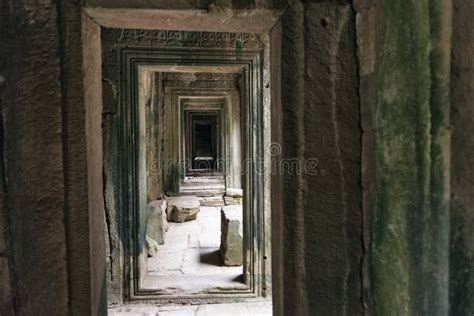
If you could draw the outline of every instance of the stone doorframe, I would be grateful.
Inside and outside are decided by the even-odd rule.
[[[178,110],[181,105],[182,100],[185,102],[202,98],[224,99],[225,103],[225,107],[231,107],[231,110],[227,111],[231,116],[236,117],[240,116],[241,109],[244,98],[245,88],[239,93],[239,89],[236,85],[236,78],[229,80],[230,76],[240,72],[239,68],[233,67],[208,68],[208,71],[221,76],[223,80],[212,82],[201,80],[194,81],[188,84],[175,84],[181,79],[186,79],[185,73],[176,73],[170,81],[170,72],[166,76],[168,82],[173,82],[173,84],[166,84],[166,87],[162,87],[164,96],[164,111],[170,113],[171,120],[175,123],[175,127],[179,126],[179,122],[180,112]],[[164,128],[163,133],[163,143],[166,148],[162,161],[161,170],[163,170],[163,174],[172,174],[169,163],[174,161],[179,163],[183,157],[182,150],[177,132],[171,133],[170,129],[172,124],[163,123]],[[237,175],[241,169],[241,148],[240,144],[231,150],[235,151],[233,157],[238,157],[238,160],[225,167],[232,172],[226,176],[226,187],[242,188],[242,184],[241,177]],[[146,68],[158,72],[165,72],[164,67],[150,66]],[[237,126],[233,126],[234,130],[240,130],[241,121],[239,121]],[[179,180],[169,179],[170,183],[179,183]],[[169,185],[164,181],[164,186],[168,189]],[[157,90],[156,86],[160,87],[160,82],[154,86]],[[192,71],[200,71],[198,68]],[[234,141],[240,141],[240,134],[239,139]],[[180,67],[172,67],[175,69]],[[179,71],[183,71],[182,67]],[[165,176],[162,176],[166,181]],[[243,95],[242,99],[240,93]]]
[[[182,113],[183,120],[182,127],[181,147],[183,160],[187,163],[183,166],[183,177],[194,173],[203,175],[212,174],[216,174],[225,176],[225,167],[223,163],[225,155],[223,151],[225,140],[225,134],[223,133],[222,108],[217,109],[203,110],[184,110]],[[198,133],[197,128],[200,126],[206,126],[210,132],[210,142],[207,148],[209,155],[204,159],[197,160],[200,155],[197,154],[197,149]],[[208,157],[212,157],[209,161]]]
[[[114,53],[120,65],[118,117],[117,121],[119,150],[118,163],[123,176],[116,186],[121,195],[116,207],[122,211],[123,225],[125,239],[123,244],[124,260],[124,278],[125,294],[129,300],[169,300],[189,302],[195,300],[227,301],[242,298],[267,296],[271,292],[270,233],[271,229],[270,184],[270,159],[268,149],[271,141],[270,136],[270,85],[269,40],[267,35],[247,34],[237,34],[241,41],[245,39],[250,40],[250,46],[239,44],[241,48],[237,53],[232,49],[223,49],[219,47],[199,47],[198,49],[177,47],[134,47],[130,45],[115,48]],[[145,106],[139,102],[139,85],[140,71],[156,71],[157,67],[165,67],[170,71],[179,66],[184,72],[209,71],[213,69],[223,69],[227,67],[242,74],[245,88],[245,103],[244,156],[248,164],[244,182],[244,278],[248,286],[247,290],[219,291],[188,296],[178,296],[142,289],[140,285],[145,274],[143,270],[146,266],[146,251],[143,251],[146,225],[146,189],[138,179],[143,178],[147,171],[139,154],[143,144]],[[136,30],[119,32],[121,40],[129,34],[132,42],[136,40]],[[265,45],[254,45],[257,38]],[[174,32],[174,36],[179,36],[179,32]]]
[[[222,98],[213,99],[211,98],[184,98],[186,99],[180,98],[179,102],[180,120],[180,143],[180,161],[186,161],[186,166],[183,166],[183,177],[184,177],[186,171],[184,169],[190,167],[192,164],[192,144],[195,140],[190,136],[193,136],[193,125],[188,126],[188,130],[186,133],[186,124],[192,124],[192,117],[196,115],[212,115],[216,116],[217,129],[216,142],[216,155],[215,159],[219,161],[218,164],[217,170],[225,175],[227,170],[226,166],[222,165],[221,161],[225,161],[227,152],[225,147],[227,135],[225,134],[227,122],[226,119],[227,110],[225,106],[226,100]],[[189,138],[187,145],[184,139],[184,135]],[[187,122],[187,116],[189,112],[189,122]]]
[[[220,92],[202,90],[203,94],[207,93],[210,95],[214,94],[216,96],[195,96],[187,95],[179,97],[180,111],[183,118],[185,111],[219,111],[220,113],[220,146],[221,146],[219,156],[224,164],[222,170],[225,175],[225,182],[226,188],[241,188],[241,144],[240,104],[240,98],[237,91]],[[180,151],[180,160],[185,159],[185,144],[181,142]],[[184,132],[184,121],[181,119],[181,132]]]

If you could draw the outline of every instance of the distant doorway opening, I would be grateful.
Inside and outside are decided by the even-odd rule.
[[[205,112],[185,111],[185,128],[186,158],[188,162],[187,176],[193,176],[205,174],[212,174],[216,172],[222,172],[222,168],[220,162],[221,156],[220,152],[223,142],[220,130],[220,117],[219,112]]]

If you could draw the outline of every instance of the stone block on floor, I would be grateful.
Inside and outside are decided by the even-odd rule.
[[[226,193],[225,195],[230,197],[241,198],[243,197],[243,190],[239,188],[228,188],[226,189]]]
[[[146,235],[146,246],[148,257],[153,257],[157,252],[159,247],[158,242]]]
[[[206,196],[198,197],[200,202],[201,207],[202,206],[213,207],[217,207],[224,206],[224,200],[222,196],[223,195],[217,196]]]
[[[220,252],[225,265],[228,266],[240,266],[243,262],[243,221],[242,206],[230,205],[222,207],[221,212],[221,239]]]
[[[156,200],[151,202],[147,205],[148,209],[147,235],[161,245],[164,243],[164,233],[169,229],[168,222],[166,216],[166,211],[167,205],[166,200]]]
[[[224,197],[225,205],[241,205],[242,203],[243,194],[243,190],[239,188],[227,188],[226,190],[226,194]]]
[[[183,196],[179,197],[168,197],[167,200],[168,205],[167,208],[167,217],[168,221],[182,223],[186,221],[195,220],[200,209],[200,204],[198,198],[194,196]]]

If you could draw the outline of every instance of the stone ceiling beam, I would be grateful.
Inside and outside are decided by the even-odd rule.
[[[88,15],[97,23],[102,26],[112,28],[145,29],[176,30],[235,32],[242,32],[265,33],[270,31],[276,23],[280,16],[280,12],[275,10],[262,9],[256,10],[242,10],[222,9],[213,11],[203,10],[167,10],[145,9],[111,8],[84,8]]]

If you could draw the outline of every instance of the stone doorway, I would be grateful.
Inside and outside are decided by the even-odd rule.
[[[120,97],[117,105],[120,115],[105,124],[106,137],[104,154],[112,159],[111,152],[118,152],[116,167],[113,159],[110,166],[118,169],[118,174],[106,168],[105,173],[111,186],[116,188],[114,199],[116,216],[124,223],[117,230],[126,237],[121,249],[113,249],[115,257],[124,252],[123,267],[111,261],[118,273],[122,269],[127,299],[184,302],[189,303],[206,300],[214,302],[266,297],[271,293],[269,176],[267,172],[264,147],[270,143],[270,134],[263,131],[269,126],[270,93],[262,91],[269,72],[268,36],[264,34],[191,32],[156,30],[128,30],[103,28],[102,33],[104,82],[110,84],[110,89],[104,88],[104,102],[108,98],[107,93],[117,93]],[[199,168],[195,159],[209,163],[211,168]],[[117,135],[119,140],[107,139],[108,135]],[[115,284],[120,281],[115,279],[108,282]],[[204,175],[195,172],[206,170]]]
[[[219,162],[220,158],[218,154],[221,141],[220,127],[218,123],[220,119],[219,113],[196,112],[186,111],[185,114],[185,127],[186,131],[185,138],[187,145],[187,153],[186,158],[190,163],[189,169],[187,167],[186,175],[212,174],[219,171],[220,164]]]
[[[165,185],[164,191],[158,200],[149,201],[148,207],[149,211],[146,229],[146,249],[148,257],[146,261],[146,272],[141,285],[143,289],[175,296],[185,296],[242,291],[248,291],[248,285],[244,279],[243,258],[243,191],[241,187],[230,188],[226,186],[227,171],[231,170],[239,176],[244,175],[232,165],[241,165],[237,161],[242,158],[240,103],[236,101],[242,99],[238,88],[240,75],[225,73],[177,73],[168,72],[154,75],[155,79],[163,82],[151,85],[152,89],[160,89],[151,94],[163,95],[163,99],[170,101],[164,110],[163,119],[146,119],[147,131],[154,130],[156,125],[164,125],[163,133],[147,136],[151,143],[166,139],[173,139],[181,145],[180,178],[168,183],[178,182],[179,190]],[[224,82],[234,95],[233,99],[212,97],[213,89],[223,84],[215,82]],[[168,98],[175,92],[169,87],[181,87],[188,86],[188,94],[194,94],[198,91],[196,87],[201,86],[199,90],[204,96]],[[174,109],[179,109],[178,122],[166,121],[167,111]],[[165,157],[171,157],[172,146],[162,146],[157,149]],[[148,177],[166,177],[171,176],[158,173],[154,174],[147,170]],[[228,141],[232,141],[232,150],[225,150]],[[178,129],[173,127],[174,123],[182,126]],[[147,145],[155,150],[154,146]]]

